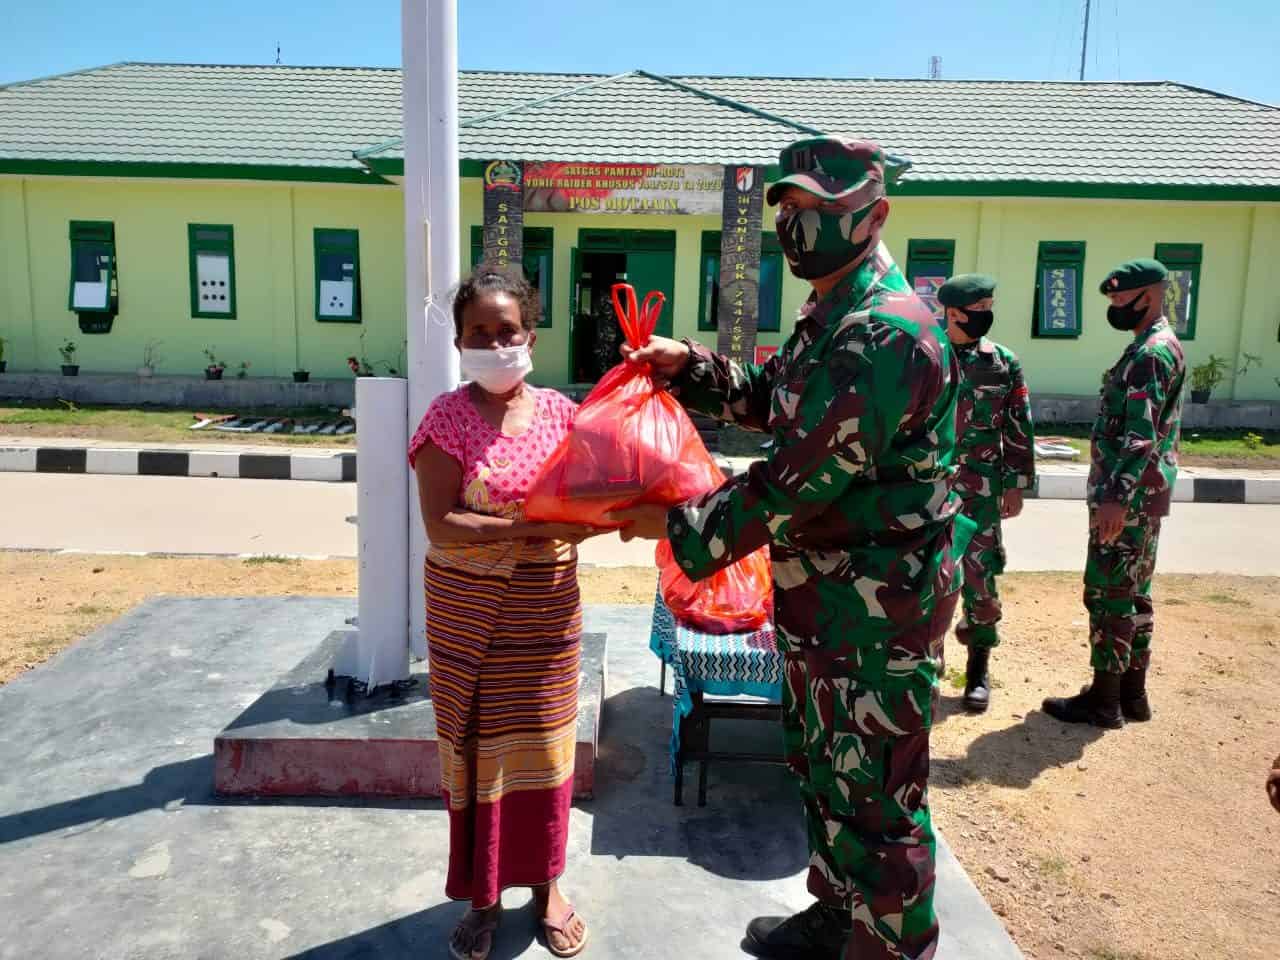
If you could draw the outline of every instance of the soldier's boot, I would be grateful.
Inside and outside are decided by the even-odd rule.
[[[1117,729],[1124,726],[1124,717],[1121,710],[1121,675],[1095,671],[1093,682],[1082,689],[1079,695],[1068,698],[1048,698],[1043,703],[1044,712],[1064,723],[1089,724],[1108,729]]]
[[[764,960],[839,960],[852,931],[852,915],[846,910],[816,901],[807,909],[790,917],[757,917],[749,923],[743,947],[749,954]]]
[[[1146,691],[1146,668],[1131,667],[1122,677],[1121,686],[1121,710],[1126,719],[1137,722],[1147,722],[1153,717]]]
[[[990,698],[989,664],[990,650],[984,647],[969,646],[968,651],[966,674],[966,682],[963,699],[964,708],[970,713],[983,713],[988,709]]]

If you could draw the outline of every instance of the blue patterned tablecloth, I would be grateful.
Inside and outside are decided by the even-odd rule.
[[[701,693],[716,696],[753,696],[780,703],[783,674],[783,657],[778,651],[773,627],[771,623],[754,632],[733,634],[710,634],[676,621],[659,593],[655,596],[650,644],[651,650],[671,667],[675,686],[674,692],[671,752],[673,764],[678,751],[680,723],[693,709],[692,693]]]

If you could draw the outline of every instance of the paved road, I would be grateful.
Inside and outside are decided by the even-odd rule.
[[[279,554],[310,556],[355,556],[356,529],[344,519],[356,512],[355,484],[186,478],[0,473],[0,548],[69,549],[92,552]],[[1158,564],[1163,572],[1228,573],[1280,576],[1280,505],[1227,505],[1178,503],[1166,524]],[[1005,527],[1012,570],[1079,570],[1084,565],[1084,505],[1077,501],[1029,501],[1024,516]],[[652,564],[652,547],[644,544],[623,544],[615,537],[602,537],[583,546],[582,561],[602,565]]]

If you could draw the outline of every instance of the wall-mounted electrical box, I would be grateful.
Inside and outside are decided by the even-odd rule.
[[[113,223],[108,221],[70,221],[70,276],[69,309],[78,314],[81,330],[85,333],[106,333],[111,331],[113,319],[118,312],[117,266]]]
[[[233,228],[229,225],[190,224],[188,228],[189,246],[189,268],[191,291],[191,311],[193,317],[235,318],[236,312],[234,250]]]
[[[314,232],[315,258],[315,300],[317,321],[333,322],[361,322],[358,233],[354,230],[317,228]]]

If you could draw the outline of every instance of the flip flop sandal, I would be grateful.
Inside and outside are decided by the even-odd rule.
[[[473,943],[487,933],[490,940],[490,951],[492,948],[494,935],[499,925],[502,913],[502,909],[501,905],[490,917],[474,928],[473,933]],[[488,952],[481,954],[473,950],[463,953],[450,941],[449,946],[449,953],[452,960],[487,960]]]
[[[560,934],[567,939],[571,939],[567,929],[569,925],[576,915],[574,907],[570,903],[566,912],[558,921],[547,918],[540,920],[544,930],[547,949],[555,956],[559,958],[570,958],[578,956],[586,947],[589,936],[589,930],[584,922],[581,940],[576,946],[563,951],[556,947],[550,937],[550,933],[554,932]]]

